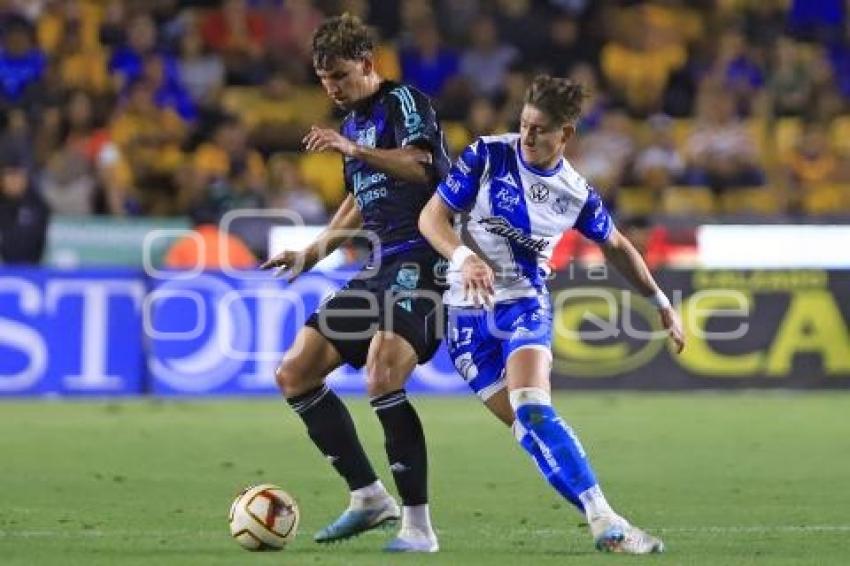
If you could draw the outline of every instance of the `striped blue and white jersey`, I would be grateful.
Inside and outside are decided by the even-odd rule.
[[[495,275],[496,302],[538,295],[547,293],[545,282],[550,270],[548,261],[557,242],[564,231],[574,228],[591,240],[602,243],[607,240],[613,229],[613,221],[598,194],[564,158],[551,170],[541,170],[525,163],[520,152],[520,138],[517,133],[481,137],[465,149],[437,190],[444,202],[456,212],[455,229],[462,241],[491,266]],[[450,271],[448,275],[449,288],[444,297],[445,304],[452,306],[471,306],[471,302],[463,299],[463,286],[460,273]]]

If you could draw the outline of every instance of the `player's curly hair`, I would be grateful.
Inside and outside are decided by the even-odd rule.
[[[374,43],[370,30],[359,18],[348,13],[344,13],[340,16],[335,16],[324,21],[314,33],[312,41],[313,61],[316,68],[321,69],[328,68],[336,59],[362,60],[372,52]]]
[[[581,114],[582,103],[588,95],[583,85],[570,79],[557,77],[541,74],[534,78],[525,95],[525,103],[534,106],[547,114],[554,120],[559,123],[573,122]]]

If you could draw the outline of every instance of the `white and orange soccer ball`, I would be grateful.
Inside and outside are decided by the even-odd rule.
[[[245,489],[236,497],[231,506],[229,516],[229,523],[231,535],[243,548],[253,551],[281,550],[296,537],[300,514],[296,501],[285,491],[273,484],[262,484]]]

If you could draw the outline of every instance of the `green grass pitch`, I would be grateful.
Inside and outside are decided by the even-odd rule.
[[[610,500],[621,513],[664,538],[668,549],[665,555],[641,558],[596,554],[580,516],[556,497],[504,427],[488,416],[474,398],[419,398],[415,401],[424,422],[430,450],[432,508],[443,551],[431,556],[388,556],[379,551],[393,531],[372,532],[340,545],[318,546],[310,540],[314,531],[336,516],[347,501],[344,485],[308,440],[299,419],[279,400],[87,402],[0,401],[0,562],[4,564],[201,564],[393,564],[499,565],[660,563],[671,564],[848,564],[850,552],[850,395],[835,392],[811,394],[771,393],[721,394],[558,394],[555,405],[581,436]],[[277,483],[297,497],[303,514],[299,537],[282,553],[250,554],[229,538],[226,516],[231,499],[244,486],[263,482]],[[384,484],[391,485],[379,427],[364,398],[349,398],[348,403]]]

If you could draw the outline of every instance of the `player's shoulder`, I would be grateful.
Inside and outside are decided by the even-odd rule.
[[[403,108],[411,111],[432,106],[432,102],[429,96],[425,94],[414,86],[393,81],[385,81],[384,86],[384,99]]]
[[[510,146],[512,147],[519,138],[519,134],[515,132],[509,132],[505,133],[492,135],[481,136],[475,141],[479,141],[485,145],[490,146],[496,145],[499,146]]]
[[[593,188],[588,182],[572,165],[567,158],[562,158],[562,166],[561,170],[558,174],[558,180],[572,195],[585,201],[591,194],[595,192]]]

